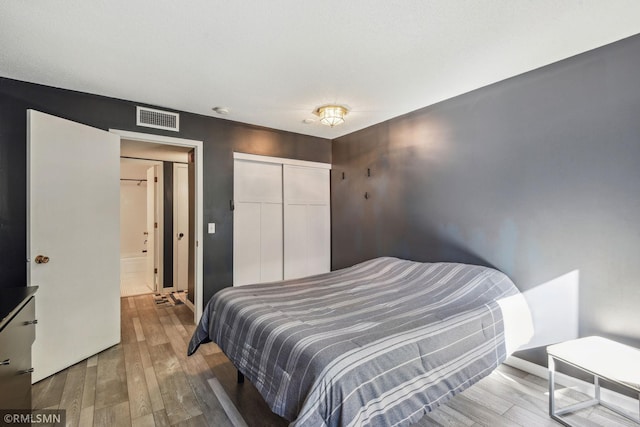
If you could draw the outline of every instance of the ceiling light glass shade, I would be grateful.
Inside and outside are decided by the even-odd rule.
[[[344,117],[348,111],[345,106],[331,105],[326,105],[317,109],[315,113],[320,117],[320,122],[331,127],[341,124],[345,121]]]

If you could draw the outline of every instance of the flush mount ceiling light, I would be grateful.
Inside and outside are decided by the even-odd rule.
[[[348,109],[346,107],[338,105],[326,105],[317,108],[313,113],[320,117],[320,122],[331,127],[341,124],[345,121],[344,116],[348,113]]]

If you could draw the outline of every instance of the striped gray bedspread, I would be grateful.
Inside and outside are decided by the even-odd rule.
[[[255,386],[273,411],[291,421],[291,426],[393,426],[410,425],[428,412],[490,373],[506,358],[502,314],[496,300],[519,292],[507,276],[495,270],[478,266],[450,263],[421,263],[385,257],[364,262],[349,268],[307,278],[223,289],[210,300],[190,342],[188,351],[191,355],[202,342],[216,342],[233,363]]]

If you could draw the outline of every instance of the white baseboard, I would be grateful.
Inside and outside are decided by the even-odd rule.
[[[632,398],[610,390],[601,386],[601,399],[606,402],[614,405],[632,414],[638,414],[639,410],[639,405],[638,400]],[[548,369],[544,367],[514,356],[510,356],[504,363],[510,366],[541,378],[548,379]],[[590,396],[594,396],[594,385],[585,381],[570,376],[556,371],[556,383],[566,387],[570,387],[575,390]]]

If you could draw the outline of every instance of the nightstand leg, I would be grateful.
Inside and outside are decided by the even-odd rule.
[[[555,362],[552,356],[548,356],[548,364],[549,380],[548,378],[549,386],[549,413],[552,418],[555,418],[555,384],[554,386],[555,378]]]

